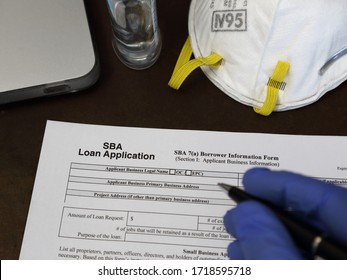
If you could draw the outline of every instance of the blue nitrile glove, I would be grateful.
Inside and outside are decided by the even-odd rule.
[[[247,192],[253,195],[271,202],[285,209],[290,209],[300,217],[320,228],[323,232],[333,239],[339,240],[343,244],[347,245],[347,225],[346,221],[347,213],[347,189],[329,184],[310,178],[289,172],[281,171],[272,171],[262,168],[254,168],[245,173],[243,180],[243,184]],[[236,241],[230,244],[228,251],[229,258],[234,259],[301,259],[305,258],[298,249],[282,224],[271,211],[271,210],[257,202],[249,201],[241,203],[233,209],[227,212],[224,218],[224,223],[226,228],[229,233],[236,237]]]

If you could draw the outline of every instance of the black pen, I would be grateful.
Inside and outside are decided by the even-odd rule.
[[[285,226],[298,246],[313,257],[319,257],[324,259],[337,260],[347,260],[347,248],[333,240],[328,238],[324,238],[316,228],[300,220],[290,212],[283,210],[269,202],[251,195],[237,187],[222,183],[218,183],[218,185],[228,192],[229,197],[237,203],[248,200],[254,200],[260,202],[270,208],[277,216]]]

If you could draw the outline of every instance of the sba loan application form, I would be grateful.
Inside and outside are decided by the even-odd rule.
[[[329,182],[343,185],[347,184],[347,137],[299,136],[241,133],[135,128],[89,125],[48,121],[45,133],[20,256],[21,259],[82,259],[86,260],[149,259],[199,260],[206,259],[227,259],[226,248],[233,239],[226,231],[223,224],[224,213],[235,205],[216,183],[221,182],[242,187],[243,175],[247,169],[254,167],[265,167],[276,170],[291,170]]]

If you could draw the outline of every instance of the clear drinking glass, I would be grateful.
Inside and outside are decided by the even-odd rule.
[[[158,25],[155,0],[107,0],[108,7],[112,25],[112,41],[113,47],[118,57],[124,64],[130,68],[138,70],[145,69],[153,65],[157,60],[161,50],[161,40],[160,31]]]

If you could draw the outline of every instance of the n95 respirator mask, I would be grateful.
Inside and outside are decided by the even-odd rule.
[[[208,78],[221,90],[234,99],[242,103],[253,107],[256,112],[263,115],[268,115],[272,112],[293,109],[311,104],[347,79],[347,0],[192,0],[189,13],[189,37],[182,50],[169,85],[177,90],[193,69],[200,67]],[[190,61],[192,53],[195,58]]]

